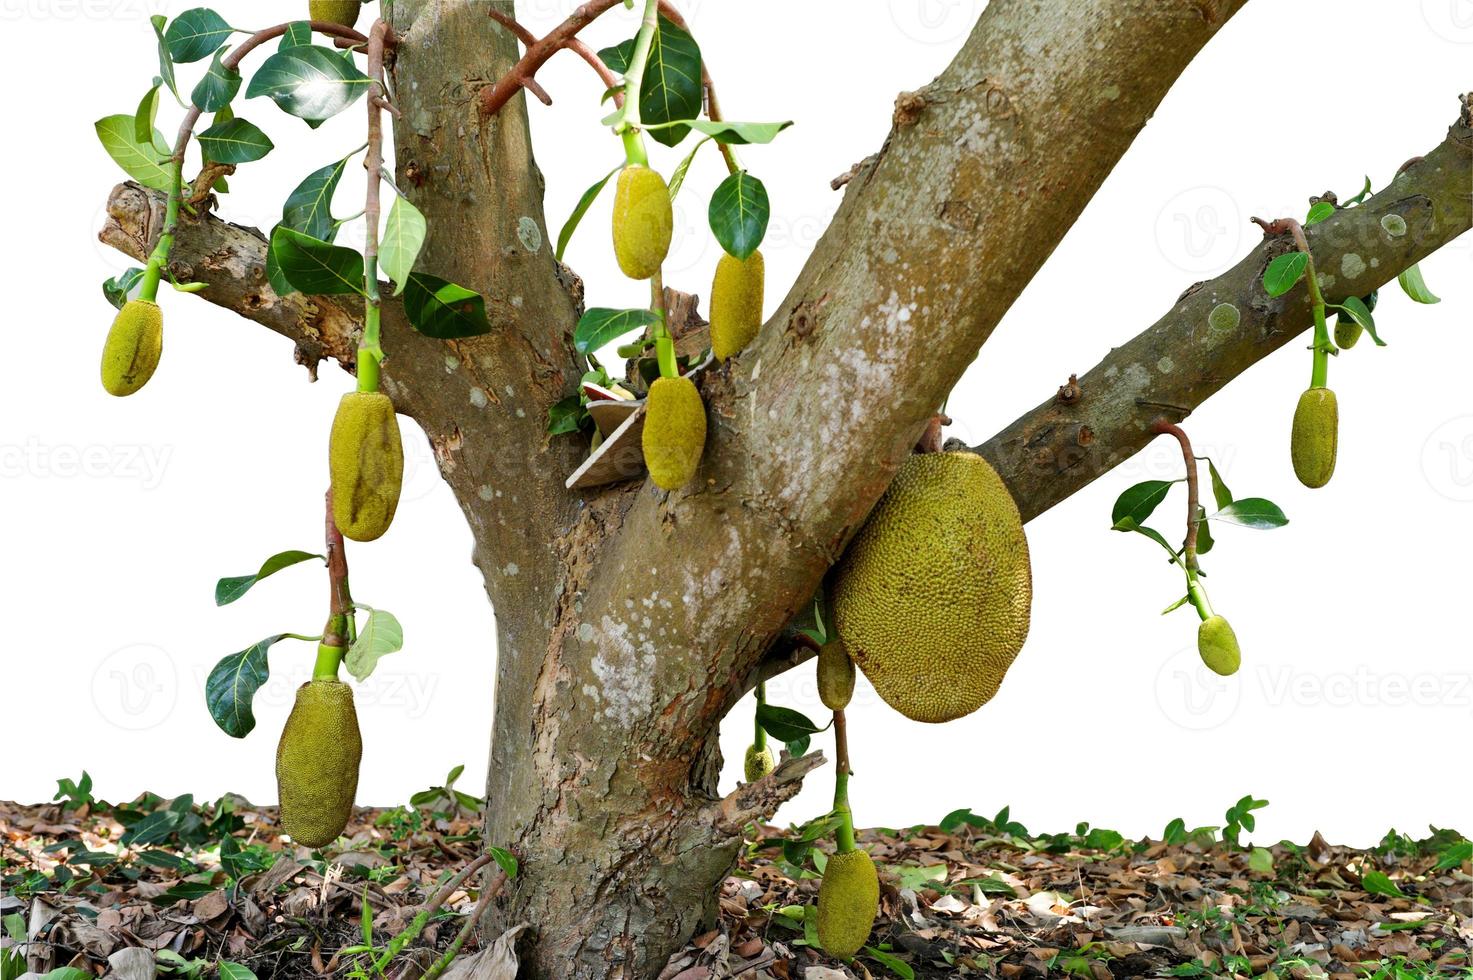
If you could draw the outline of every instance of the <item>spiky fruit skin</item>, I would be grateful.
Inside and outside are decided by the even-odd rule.
[[[817,685],[822,703],[832,711],[843,710],[851,700],[856,676],[855,667],[844,647],[842,640],[836,637],[823,645],[817,659]]]
[[[312,20],[329,22],[350,28],[355,26],[361,11],[361,0],[309,0],[309,15]]]
[[[1341,317],[1336,320],[1334,331],[1334,342],[1337,348],[1344,350],[1352,349],[1360,338],[1363,331],[1362,326],[1352,319]]]
[[[332,425],[329,453],[334,519],[339,530],[348,538],[358,541],[372,541],[381,536],[390,526],[396,510],[402,485],[403,449],[392,401],[385,395],[377,392],[351,392],[342,398]]]
[[[760,251],[754,251],[745,261],[724,253],[718,262],[712,286],[710,334],[714,356],[720,361],[739,353],[756,335],[761,325],[765,273],[764,260]]]
[[[705,441],[707,425],[704,405],[694,383],[685,377],[665,378],[656,379],[649,389],[646,407],[646,418],[642,434],[642,446],[645,463],[655,484],[666,491],[680,488],[692,479],[699,465]]]
[[[1336,465],[1338,431],[1338,405],[1334,392],[1326,388],[1310,388],[1301,395],[1294,415],[1291,433],[1291,457],[1295,474],[1306,487],[1317,488],[1325,486],[1331,479]]]
[[[351,814],[358,778],[362,744],[351,688],[339,680],[313,679],[300,687],[277,748],[276,764],[282,829],[297,843],[314,848],[332,843],[341,834]]]
[[[1032,594],[1028,548],[1019,510],[999,476],[982,457],[963,451],[910,456],[841,559],[833,589],[835,625],[849,655],[889,705],[914,721],[943,722],[967,715],[992,698],[1027,636]]]
[[[626,276],[638,280],[649,279],[658,272],[668,252],[673,232],[673,210],[666,183],[658,172],[644,166],[630,165],[620,171],[617,181],[613,212],[613,242],[618,265]]]
[[[1199,624],[1198,642],[1199,654],[1208,668],[1221,676],[1230,676],[1238,671],[1241,661],[1239,645],[1235,634],[1227,620],[1219,615],[1213,615]]]
[[[770,774],[775,769],[775,760],[771,751],[767,746],[749,745],[746,751],[744,762],[744,773],[745,781],[749,783],[754,782]]]
[[[160,307],[154,302],[134,299],[128,301],[118,313],[107,335],[101,360],[101,377],[103,386],[110,394],[121,397],[136,393],[150,380],[160,360],[162,344],[162,315]]]
[[[825,868],[818,898],[817,925],[820,942],[827,953],[840,958],[850,958],[861,949],[868,938],[878,911],[879,886],[876,869],[868,853],[860,849],[830,857]]]

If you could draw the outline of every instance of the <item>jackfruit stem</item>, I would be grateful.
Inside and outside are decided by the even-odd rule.
[[[625,125],[636,130],[640,128],[640,100],[642,79],[658,26],[659,0],[645,0],[642,22],[635,43],[625,75]],[[642,162],[631,159],[630,162]]]
[[[1314,305],[1314,334],[1312,372],[1310,388],[1323,388],[1327,386],[1327,380],[1331,343],[1324,302],[1322,298]]]
[[[850,770],[847,736],[847,724],[845,712],[841,709],[833,711],[833,726],[835,741],[835,787],[833,809],[838,819],[835,835],[837,854],[852,852],[856,846],[852,812],[847,793]]]
[[[365,214],[366,238],[364,253],[364,281],[365,303],[364,332],[358,349],[357,364],[357,391],[373,393],[379,390],[382,349],[380,343],[381,310],[378,283],[379,259],[379,221],[381,206],[381,176],[383,168],[382,104],[385,92],[382,80],[387,24],[381,19],[376,21],[369,33],[367,52],[367,72],[372,90],[368,99],[367,141]]]
[[[1188,572],[1188,596],[1193,606],[1198,612],[1201,619],[1205,621],[1213,616],[1214,612],[1205,590],[1194,572]]]
[[[657,270],[650,280],[651,288],[651,309],[656,318],[651,330],[655,342],[657,361],[661,378],[674,378],[680,376],[673,339],[669,332],[663,294],[662,270]]]
[[[754,747],[760,750],[766,747],[767,734],[761,723],[759,716],[754,712]],[[756,704],[759,709],[766,704],[765,687],[765,682],[760,682],[756,685],[755,692]]]
[[[170,177],[171,185],[167,201],[164,228],[148,260],[140,288],[139,299],[155,303],[163,271],[167,263],[174,242],[182,196],[182,180],[183,158],[181,151],[173,157],[170,164]]]
[[[312,677],[313,680],[336,680],[340,677],[338,671],[343,655],[343,647],[330,645],[324,642],[319,644]]]

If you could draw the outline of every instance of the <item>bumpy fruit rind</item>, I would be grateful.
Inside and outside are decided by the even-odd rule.
[[[751,342],[760,328],[764,294],[764,260],[760,251],[754,251],[745,261],[724,253],[718,262],[712,286],[710,332],[713,353],[719,362],[735,355]]]
[[[1334,342],[1337,348],[1344,350],[1352,349],[1360,338],[1363,331],[1362,325],[1353,319],[1342,316],[1337,318],[1334,330]]]
[[[1307,488],[1318,488],[1325,486],[1331,479],[1336,465],[1338,431],[1338,405],[1334,392],[1326,388],[1310,388],[1301,395],[1294,415],[1291,433],[1291,459],[1296,476]]]
[[[1240,664],[1240,651],[1237,639],[1228,621],[1220,615],[1213,615],[1199,624],[1198,641],[1199,655],[1208,668],[1221,676],[1230,676],[1238,671]]]
[[[699,465],[705,441],[707,424],[704,405],[694,383],[686,377],[658,378],[649,388],[642,439],[644,460],[654,482],[664,490],[676,490],[692,479]]]
[[[371,541],[381,536],[390,526],[396,510],[402,484],[403,448],[392,402],[386,395],[376,392],[350,392],[342,398],[332,425],[329,450],[334,519],[340,531],[354,541]]]
[[[817,686],[822,703],[831,710],[838,711],[846,708],[852,697],[856,676],[855,666],[844,647],[842,640],[836,637],[822,646],[817,659]]]
[[[833,585],[835,626],[850,656],[889,705],[915,721],[943,722],[970,714],[993,697],[1027,636],[1033,590],[1027,543],[1017,506],[995,470],[976,453],[950,452],[910,456],[841,559]]]
[[[134,299],[128,301],[118,313],[107,335],[101,360],[101,380],[106,391],[115,396],[128,396],[140,390],[151,378],[160,360],[162,344],[162,311],[155,302]]]
[[[868,938],[878,911],[879,886],[876,869],[868,853],[860,849],[828,858],[818,897],[817,926],[820,941],[825,951],[836,957],[847,958],[858,952]]]
[[[745,753],[744,766],[744,777],[746,782],[751,783],[768,775],[775,769],[775,760],[769,747],[763,746],[749,745]]]
[[[649,279],[658,272],[668,253],[673,231],[673,211],[667,186],[659,173],[647,167],[631,165],[620,171],[617,181],[613,212],[613,242],[618,265],[626,276],[638,280]]]
[[[276,764],[282,828],[296,843],[315,848],[332,843],[340,835],[351,815],[358,778],[362,744],[351,688],[339,680],[315,679],[301,685],[278,746]]]
[[[350,28],[355,26],[361,11],[361,0],[309,0],[309,15],[312,20],[327,22]]]

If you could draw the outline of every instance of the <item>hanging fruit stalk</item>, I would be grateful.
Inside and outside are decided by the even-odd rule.
[[[841,958],[851,957],[864,946],[878,914],[878,876],[873,862],[868,853],[856,847],[853,819],[847,791],[850,769],[845,712],[841,709],[833,712],[836,761],[833,812],[836,822],[835,835],[836,853],[827,860],[819,893],[817,909],[817,926],[820,942],[828,953]]]

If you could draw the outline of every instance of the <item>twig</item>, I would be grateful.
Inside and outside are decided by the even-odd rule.
[[[492,86],[482,89],[479,96],[479,116],[484,120],[497,113],[538,69],[582,29],[621,0],[590,0],[575,9],[569,17],[545,36],[531,45],[512,69]]]
[[[330,596],[330,612],[322,643],[329,646],[346,647],[350,644],[347,622],[352,613],[353,606],[348,584],[348,570],[343,536],[336,524],[333,512],[333,492],[330,487],[326,494],[326,513],[325,530]]]
[[[494,860],[494,856],[488,853],[477,858],[450,879],[422,906],[408,925],[391,939],[385,950],[373,964],[380,973],[399,951],[422,932],[431,917],[465,881],[470,876]],[[497,877],[487,887],[486,892],[496,893],[505,881],[505,872],[499,872]]]
[[[473,911],[441,958],[423,974],[421,980],[432,980],[437,977],[449,966],[487,911],[491,902],[501,890],[506,879],[505,871],[499,871],[497,875],[483,892]]]
[[[705,93],[707,117],[714,122],[724,121],[711,74],[703,58],[702,63],[702,83]],[[692,33],[686,21],[670,0],[660,0],[659,4],[660,12],[674,25],[690,34]],[[737,173],[740,168],[732,148],[726,143],[718,141],[718,146],[726,163],[729,173]]]
[[[1198,513],[1199,507],[1199,480],[1197,462],[1188,436],[1181,427],[1163,418],[1158,418],[1153,422],[1152,431],[1161,434],[1167,434],[1176,438],[1180,445],[1186,466],[1186,477],[1188,494],[1187,509],[1188,516],[1183,558],[1185,568],[1191,573],[1197,572],[1197,544],[1199,525]]]

